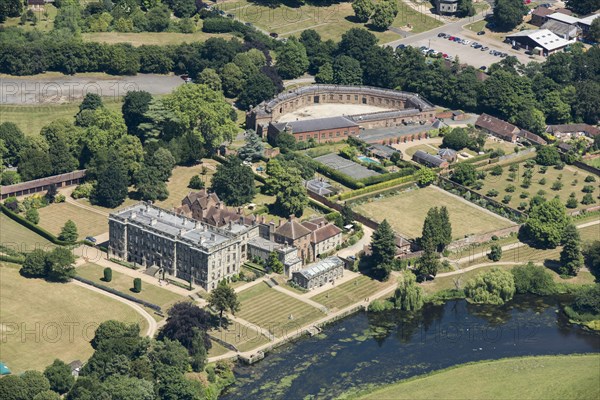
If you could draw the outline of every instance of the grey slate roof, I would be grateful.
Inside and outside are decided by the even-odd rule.
[[[344,265],[343,260],[336,256],[331,256],[333,257],[328,257],[308,267],[297,272],[297,273],[302,275],[309,280],[317,276],[327,272],[333,269]]]
[[[413,156],[413,160],[422,163],[438,166],[446,162],[446,161],[437,156],[435,156],[420,150],[418,150]]]
[[[300,133],[324,130],[340,129],[359,126],[357,124],[344,116],[336,116],[334,117],[320,118],[287,122],[283,123],[274,123],[273,125],[281,132],[285,130],[286,126],[290,126],[293,133]]]

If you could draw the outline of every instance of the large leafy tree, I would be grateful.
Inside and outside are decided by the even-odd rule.
[[[338,53],[352,57],[362,62],[365,58],[365,56],[372,47],[376,45],[378,39],[370,32],[361,28],[352,28],[344,33],[341,40],[338,45]]]
[[[551,275],[545,267],[536,265],[530,262],[526,265],[517,266],[510,270],[514,277],[516,293],[522,294],[529,293],[539,295],[548,295],[553,293],[555,289],[555,284]]]
[[[224,311],[229,311],[234,315],[240,308],[240,303],[238,299],[235,291],[232,287],[228,286],[225,281],[221,281],[217,287],[211,293],[209,300],[209,305],[214,308],[219,312],[219,325],[220,327]]]
[[[232,63],[228,63],[222,68],[221,73],[222,87],[226,96],[232,98],[237,96],[243,89],[245,82],[244,74],[241,70],[236,64]]]
[[[385,30],[392,24],[397,13],[397,3],[393,0],[392,1],[386,0],[380,0],[377,4],[376,2],[371,19],[371,23],[375,29],[383,31]]]
[[[560,273],[567,275],[576,275],[584,264],[584,260],[581,247],[581,239],[578,231],[574,224],[568,224],[564,231],[562,239],[563,247],[560,254]]]
[[[71,220],[69,219],[64,225],[62,228],[60,233],[58,237],[59,239],[67,242],[74,243],[78,238],[78,232],[76,224]]]
[[[399,281],[397,289],[395,290],[394,299],[395,307],[404,311],[414,311],[420,309],[424,303],[424,296],[423,289],[416,284],[416,277],[411,271],[404,271],[402,277]]]
[[[597,0],[566,0],[566,6],[570,9],[576,13],[584,15],[592,12],[600,8],[600,2]]]
[[[143,143],[145,137],[139,129],[139,125],[147,121],[145,114],[149,109],[152,98],[152,96],[149,92],[143,91],[128,91],[123,100],[122,111],[123,117],[129,134],[138,136]]]
[[[206,68],[198,75],[197,80],[198,83],[206,85],[211,89],[218,92],[222,91],[222,81],[219,75],[214,69],[210,68]]]
[[[235,123],[231,118],[232,107],[225,99],[221,92],[217,92],[204,85],[189,84],[180,86],[170,95],[163,99],[164,108],[172,114],[173,119],[181,128],[184,133],[191,132],[197,135],[208,149],[213,149],[219,146],[223,141],[232,141],[238,131]]]
[[[371,245],[373,270],[378,277],[384,280],[387,280],[389,276],[392,263],[396,254],[395,235],[389,223],[384,219],[372,236]]]
[[[468,186],[472,185],[476,181],[477,177],[477,172],[475,166],[469,164],[461,163],[454,169],[452,174],[451,179],[456,182],[463,185]]]
[[[523,21],[523,17],[526,13],[528,9],[524,4],[522,0],[496,0],[493,11],[494,19],[498,28],[507,31],[514,29],[517,26]]]
[[[276,93],[276,88],[272,80],[262,72],[256,72],[248,77],[245,83],[246,83],[238,97],[237,104],[242,109],[247,110],[274,96]]]
[[[459,0],[458,3],[457,8],[458,16],[463,17],[470,17],[475,15],[476,11],[472,0]]]
[[[451,130],[451,131],[444,135],[443,139],[442,146],[456,150],[461,150],[467,147],[471,144],[471,139],[467,130],[463,128],[455,128]]]
[[[11,122],[5,122],[0,125],[0,140],[3,140],[6,151],[4,155],[4,162],[15,165],[19,158],[19,154],[26,145],[27,143],[24,133],[17,127],[17,125]]]
[[[44,374],[48,380],[50,384],[50,388],[54,391],[61,394],[68,392],[73,385],[75,380],[71,372],[71,368],[65,363],[61,360],[55,359],[53,363],[44,369]]]
[[[36,249],[26,255],[24,262],[20,270],[20,274],[26,277],[35,278],[39,278],[45,276],[46,252],[42,249]]]
[[[500,305],[512,299],[515,293],[515,285],[513,275],[508,271],[498,268],[492,268],[491,270],[480,273],[474,278],[468,281],[465,286],[465,294],[470,302],[484,304],[493,304]]]
[[[53,281],[64,282],[68,281],[76,275],[76,272],[74,266],[75,258],[70,249],[63,247],[58,247],[47,254],[45,269],[47,278]]]
[[[176,17],[180,18],[188,18],[192,16],[196,13],[196,0],[172,0],[172,8]]]
[[[600,240],[596,240],[593,242],[587,244],[584,250],[584,261],[591,273],[595,275],[597,280],[600,280]]]
[[[209,337],[206,333],[212,326],[212,318],[210,313],[192,303],[184,302],[178,302],[169,309],[168,316],[166,323],[160,330],[158,336],[159,339],[167,338],[179,341],[189,352],[194,348],[194,343],[197,338],[193,330],[198,329],[203,333],[202,338],[206,349],[211,348],[211,342]]]
[[[263,154],[264,148],[264,144],[261,139],[254,130],[248,130],[245,135],[246,144],[238,150],[237,154],[240,159],[248,161],[254,161],[260,158]]]
[[[126,167],[121,158],[115,150],[101,152],[97,157],[95,161],[95,173],[97,182],[91,194],[90,199],[92,203],[104,206],[110,208],[114,208],[122,204],[127,196],[129,179]]]
[[[537,152],[535,160],[539,165],[548,166],[556,165],[560,160],[560,155],[556,147],[552,146],[544,146]]]
[[[279,188],[276,193],[276,197],[275,208],[284,216],[294,215],[300,217],[308,203],[308,198],[307,191],[299,171],[293,168],[291,169],[287,169],[281,174],[275,178],[279,181]]]
[[[362,84],[362,80],[363,72],[359,61],[351,57],[344,55],[336,57],[333,66],[333,82],[342,85],[358,85]]]
[[[532,209],[527,220],[523,226],[523,232],[527,237],[536,247],[547,248],[554,248],[561,243],[564,231],[570,220],[566,213],[566,209],[558,197],[549,201],[543,202]]]
[[[212,189],[225,204],[232,206],[240,206],[251,201],[256,193],[253,172],[250,168],[242,164],[240,160],[236,157],[229,157],[226,162],[218,166],[212,180]]]
[[[23,2],[20,0],[3,0],[0,4],[0,23],[4,22],[7,17],[17,17],[20,15],[23,8]]]
[[[356,20],[363,23],[368,21],[373,13],[375,6],[372,0],[353,0],[352,5],[353,10],[355,14]]]
[[[293,79],[298,77],[305,73],[309,65],[309,61],[303,44],[298,41],[295,37],[290,37],[286,43],[281,48],[277,57],[277,69],[282,78],[287,79]]]

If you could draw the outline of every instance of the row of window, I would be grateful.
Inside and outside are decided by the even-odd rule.
[[[349,132],[346,130],[344,131],[331,132],[328,134],[329,138],[333,138],[335,133],[335,137],[339,137],[343,135],[347,137]],[[315,140],[319,138],[319,134],[315,132],[312,136]],[[327,137],[327,133],[321,133],[321,138],[324,139]],[[304,140],[304,136],[299,134],[298,139],[300,141]],[[311,133],[306,135],[306,140],[308,140],[311,138]]]

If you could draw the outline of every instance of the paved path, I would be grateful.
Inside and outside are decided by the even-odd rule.
[[[341,250],[337,252],[337,256],[346,258],[350,256],[356,256],[359,252],[363,250],[365,245],[369,244],[374,231],[370,228],[364,225],[363,224],[363,229],[364,233],[363,237],[356,243]]]
[[[106,296],[118,301],[131,307],[146,319],[148,323],[148,329],[145,335],[149,337],[153,337],[156,333],[158,328],[158,324],[150,314],[138,304],[125,299],[121,297],[111,293],[95,287],[76,280],[73,280],[71,283]]]

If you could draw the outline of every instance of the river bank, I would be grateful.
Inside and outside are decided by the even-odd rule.
[[[238,365],[235,370],[236,383],[226,390],[221,398],[230,400],[250,397],[276,399],[335,398],[351,390],[357,391],[375,385],[396,383],[400,380],[456,365],[476,361],[524,356],[600,352],[600,335],[569,323],[568,319],[560,310],[567,299],[558,297],[517,296],[514,300],[502,306],[482,306],[469,304],[463,300],[449,301],[442,305],[427,304],[421,311],[411,314],[395,311],[376,313],[361,312],[327,325],[319,335],[302,339],[274,350],[259,363],[252,366]]]

